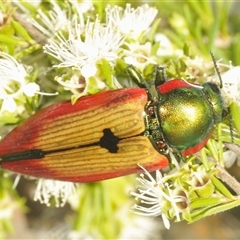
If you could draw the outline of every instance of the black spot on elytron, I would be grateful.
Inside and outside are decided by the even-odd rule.
[[[116,137],[112,132],[110,129],[104,129],[103,132],[104,134],[100,140],[99,145],[101,146],[99,147],[105,148],[111,153],[117,153],[118,149],[119,149],[117,145],[120,140],[120,138]]]

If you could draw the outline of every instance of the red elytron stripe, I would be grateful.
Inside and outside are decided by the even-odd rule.
[[[169,81],[157,87],[160,93],[163,94],[167,93],[179,88],[190,88],[194,86],[192,85],[200,86],[196,84],[190,84],[187,82],[181,79],[175,79],[170,81]]]
[[[203,148],[209,139],[211,135],[211,133],[208,137],[198,144],[197,145],[187,149],[182,152],[182,156],[184,157],[190,155],[191,155],[198,152],[199,151]]]
[[[131,174],[134,174],[142,172],[142,168],[141,168],[136,164],[130,168],[124,168],[115,170],[113,169],[110,171],[105,171],[103,170],[96,173],[84,173],[86,174],[74,173],[65,174],[60,170],[56,169],[52,169],[44,165],[44,159],[41,160],[37,159],[32,159],[27,163],[24,161],[17,161],[16,163],[12,162],[2,162],[2,168],[10,170],[14,172],[19,172],[19,169],[21,169],[21,174],[32,176],[39,178],[42,178],[58,180],[74,182],[92,182],[104,180],[123,176]],[[159,154],[159,158],[152,163],[148,164],[139,164],[142,166],[148,171],[150,172],[158,170],[168,166],[168,159],[163,155]],[[101,159],[99,159],[99,165],[101,165]],[[81,161],[81,159],[78,160]]]

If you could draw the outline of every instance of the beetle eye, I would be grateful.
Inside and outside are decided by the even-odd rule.
[[[215,93],[220,94],[220,90],[218,86],[214,83],[209,82],[207,83]]]

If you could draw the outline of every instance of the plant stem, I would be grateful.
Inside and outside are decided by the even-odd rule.
[[[217,166],[218,172],[216,175],[216,176],[229,186],[237,195],[240,195],[240,183],[232,176],[223,168],[219,166]]]

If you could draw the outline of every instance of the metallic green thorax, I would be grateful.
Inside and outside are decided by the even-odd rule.
[[[211,133],[214,127],[214,125],[222,121],[222,114],[224,109],[224,105],[218,88],[215,84],[210,83],[206,83],[201,87],[177,88],[165,94],[159,94],[158,109],[158,117],[160,120],[160,124],[164,139],[168,144],[170,146],[180,151],[182,151],[198,144],[208,137]]]

